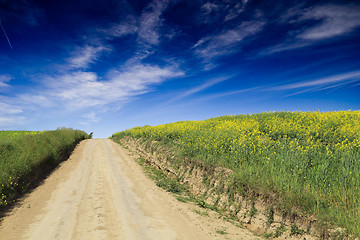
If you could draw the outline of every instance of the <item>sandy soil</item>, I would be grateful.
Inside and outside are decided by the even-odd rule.
[[[160,240],[165,239],[198,239],[259,239],[248,231],[222,220],[214,213],[210,212],[208,216],[202,216],[193,210],[204,211],[193,205],[177,201],[173,195],[159,188],[150,180],[145,175],[142,168],[136,163],[130,153],[119,145],[107,139],[94,139],[81,142],[70,158],[51,174],[42,185],[26,196],[17,207],[12,210],[0,223],[0,239],[32,239],[36,240],[49,239],[87,239],[124,239],[128,240],[137,239],[141,240],[152,239]]]

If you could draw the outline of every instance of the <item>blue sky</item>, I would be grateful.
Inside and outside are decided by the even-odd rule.
[[[263,1],[247,0],[237,1],[155,0],[151,1],[87,0],[58,1],[0,0],[0,129],[25,129],[32,130],[55,129],[62,126],[71,127],[94,133],[94,137],[107,137],[116,132],[136,126],[154,125],[183,120],[199,120],[230,114],[243,114],[273,111],[317,111],[360,110],[360,1]]]

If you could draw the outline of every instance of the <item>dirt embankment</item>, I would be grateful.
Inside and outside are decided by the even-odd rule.
[[[235,184],[232,171],[224,168],[216,168],[207,166],[198,161],[189,159],[182,161],[175,157],[173,151],[155,142],[145,142],[126,137],[121,140],[121,143],[135,153],[140,157],[144,158],[148,164],[159,169],[189,185],[190,190],[192,194],[204,200],[208,204],[216,207],[222,210],[226,215],[238,220],[244,226],[256,234],[278,239],[316,239],[320,238],[325,239],[329,238],[329,233],[327,229],[319,229],[314,218],[304,217],[293,211],[287,210],[283,211],[276,206],[276,199],[271,196],[262,196],[250,190],[238,189],[233,189]]]
[[[1,240],[14,239],[59,239],[63,240],[70,239],[139,239],[143,240],[152,239],[258,239],[253,234],[246,230],[235,226],[218,218],[216,214],[209,214],[210,216],[202,216],[194,212],[196,206],[177,201],[172,195],[159,188],[143,174],[143,170],[134,160],[130,153],[122,148],[118,144],[106,139],[97,139],[82,141],[70,158],[51,174],[42,185],[26,196],[0,223],[0,236]]]

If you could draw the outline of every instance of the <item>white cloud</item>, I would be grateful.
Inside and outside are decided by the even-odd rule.
[[[72,53],[72,57],[68,58],[67,61],[69,65],[68,66],[72,68],[88,68],[91,63],[94,63],[100,53],[104,51],[109,51],[109,48],[107,48],[103,46],[96,46],[98,47],[92,46],[84,46],[86,47],[78,48]]]
[[[208,95],[197,100],[202,101],[207,101],[212,100],[218,98],[226,97],[228,96],[242,94],[250,92],[258,91],[262,89],[262,87],[251,87],[253,88],[249,88],[232,91],[216,93],[214,94]]]
[[[54,106],[54,104],[52,100],[47,96],[42,95],[30,94],[21,94],[17,96],[20,103],[26,104],[27,106],[46,107],[50,107]],[[41,94],[40,92],[39,94]]]
[[[219,6],[213,3],[208,2],[206,3],[201,6],[201,10],[202,10],[204,15],[207,15],[214,11],[217,11],[219,7]]]
[[[145,7],[143,11],[139,17],[132,16],[128,16],[123,22],[114,25],[107,29],[100,29],[97,31],[106,33],[110,38],[117,38],[135,34],[137,34],[138,39],[137,42],[139,44],[146,44],[150,46],[157,45],[160,43],[160,29],[162,25],[162,21],[161,16],[168,6],[169,0],[154,0]]]
[[[286,84],[266,89],[266,90],[271,91],[299,91],[290,95],[300,94],[307,92],[320,91],[343,86],[348,84],[360,81],[360,71],[354,71],[321,78],[300,82],[290,83],[292,84]]]
[[[166,33],[162,33],[160,32],[163,25],[163,20],[161,17],[163,13],[166,9],[169,3],[169,0],[154,0],[145,7],[140,16],[136,16],[130,15],[123,21],[121,23],[115,24],[108,28],[104,29],[98,29],[97,31],[106,35],[101,41],[102,43],[104,39],[110,40],[114,38],[118,38],[127,36],[132,35],[136,35],[137,39],[135,43],[138,47],[139,51],[138,55],[145,58],[149,55],[142,53],[144,52],[149,53],[151,48],[160,44],[160,38],[162,37],[170,39],[176,35],[176,31],[172,29],[168,29]]]
[[[274,53],[279,52],[291,50],[308,46],[312,43],[300,41],[295,41],[295,43],[292,39],[291,41],[287,41],[284,43],[279,44],[272,47],[260,53],[260,55],[265,55]]]
[[[95,123],[99,121],[100,119],[101,118],[97,117],[95,112],[94,111],[90,111],[92,112],[87,112],[89,113],[85,114],[82,116],[86,121],[81,122],[81,124],[86,125],[88,125],[90,123]]]
[[[224,22],[229,21],[239,16],[246,8],[248,1],[249,0],[244,0],[240,2],[237,2],[234,6],[230,5],[227,6],[227,8],[229,8],[228,14],[225,17]]]
[[[17,114],[23,112],[21,108],[14,106],[14,105],[3,102],[0,102],[0,115]]]
[[[153,90],[155,86],[169,79],[183,75],[183,72],[174,66],[168,66],[162,67],[155,65],[149,65],[136,62],[137,63],[128,64],[120,68],[111,70],[107,75],[100,77],[95,73],[91,72],[77,71],[62,73],[57,73],[56,75],[39,77],[39,85],[32,89],[28,89],[27,93],[21,94],[11,97],[0,96],[0,128],[23,126],[40,114],[42,116],[50,117],[52,116],[61,118],[67,115],[80,114],[80,119],[77,119],[78,123],[87,125],[95,123],[100,120],[98,114],[121,108],[125,104],[131,101],[135,97]]]
[[[159,40],[160,36],[159,29],[161,25],[161,16],[164,10],[167,8],[168,2],[167,0],[155,0],[147,6],[145,11],[144,11],[140,17],[139,22],[139,26],[138,33],[139,41],[145,43],[152,45],[158,45],[160,41]]]
[[[138,29],[138,23],[135,17],[128,17],[124,22],[117,24],[114,25],[107,29],[104,30],[102,29],[98,31],[103,32],[105,33],[111,37],[122,37],[133,34],[137,33]]]
[[[359,16],[360,10],[360,6],[346,5],[323,5],[325,6],[320,6],[306,10],[299,20],[321,20],[320,24],[305,30],[296,37],[307,40],[320,40],[334,37],[343,35],[349,33],[353,31],[360,26]]]
[[[111,104],[116,104],[120,106],[134,96],[143,94],[151,90],[153,86],[173,77],[181,76],[183,73],[172,67],[161,67],[154,65],[146,65],[139,63],[123,67],[122,69],[114,69],[104,78],[98,77],[96,73],[79,71],[43,78],[44,88],[33,94],[39,101],[44,100],[47,106],[54,106],[58,108],[70,110],[72,111],[94,107],[102,107]],[[31,95],[20,96],[22,100],[32,99]],[[35,103],[29,101],[26,103]]]
[[[0,75],[0,89],[5,88],[11,87],[10,86],[8,83],[12,80],[12,77],[8,75]]]
[[[171,99],[168,103],[187,97],[196,93],[204,90],[211,87],[212,86],[227,80],[231,77],[221,77],[217,78],[211,79],[200,85],[190,89],[175,97]]]
[[[263,52],[262,54],[270,54],[276,52],[291,50],[308,46],[315,44],[321,41],[339,37],[343,37],[353,32],[360,27],[359,15],[360,9],[360,5],[354,5],[350,4],[346,5],[339,5],[329,4],[317,6],[303,10],[302,9],[302,3],[296,7],[289,9],[280,19],[280,23],[288,23],[298,25],[304,24],[310,21],[315,21],[317,22],[308,27],[301,29],[293,30],[288,33],[288,36],[285,42],[272,47]]]
[[[247,22],[242,22],[240,25],[233,29],[226,30],[217,35],[209,36],[202,38],[192,47],[195,48],[195,53],[199,56],[203,58],[208,60],[215,57],[232,54],[239,51],[237,45],[246,38],[254,35],[261,31],[265,23],[261,21],[251,21]]]
[[[16,125],[14,124],[19,125],[23,122],[24,118],[23,117],[13,116],[0,116],[0,128],[2,129],[6,129],[6,128],[15,126]]]
[[[4,98],[0,99],[0,129],[4,129],[8,127],[11,127],[17,125],[21,125],[24,119],[22,116],[18,116],[24,111],[21,108],[13,104],[8,103],[4,102]]]

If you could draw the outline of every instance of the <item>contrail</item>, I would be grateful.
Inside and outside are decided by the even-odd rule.
[[[11,49],[13,49],[13,48],[9,39],[3,26],[1,22],[1,18],[0,20],[0,24],[4,34],[8,42]]]

